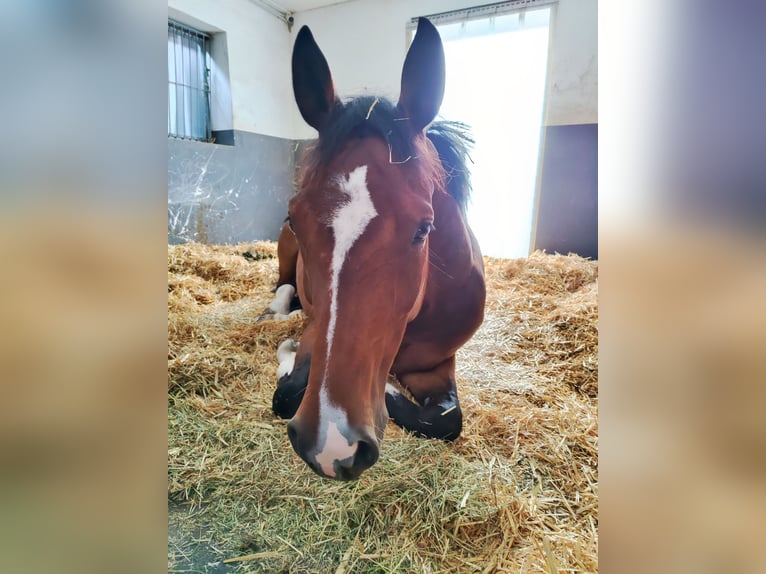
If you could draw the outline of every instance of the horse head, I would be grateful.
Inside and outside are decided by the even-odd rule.
[[[408,325],[421,311],[428,281],[429,259],[429,235],[434,228],[433,194],[444,193],[444,172],[435,149],[423,132],[436,115],[443,99],[445,66],[443,47],[438,33],[431,23],[422,18],[403,66],[399,101],[395,105],[382,98],[364,97],[342,103],[335,92],[329,66],[307,26],[298,33],[291,61],[295,99],[305,121],[319,132],[318,140],[308,153],[301,173],[298,192],[289,203],[289,228],[294,232],[299,251],[296,276],[301,302],[311,321],[300,344],[310,344],[311,366],[304,396],[287,429],[294,450],[319,474],[340,479],[353,479],[378,460],[380,442],[388,419],[385,399],[386,381]]]

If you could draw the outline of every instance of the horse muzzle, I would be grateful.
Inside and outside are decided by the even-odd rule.
[[[288,436],[295,451],[306,464],[320,476],[345,481],[358,479],[362,472],[375,464],[379,456],[379,440],[373,435],[367,432],[331,422],[318,432],[308,428],[296,415],[287,425]]]

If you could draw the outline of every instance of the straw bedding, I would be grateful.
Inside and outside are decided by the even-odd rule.
[[[452,444],[413,438],[390,422],[377,463],[352,484],[320,479],[292,452],[283,422],[271,413],[271,398],[276,382],[276,348],[283,339],[299,336],[305,322],[301,315],[281,322],[254,322],[270,300],[277,267],[275,244],[265,242],[235,246],[180,245],[168,247],[169,536],[168,568],[177,572],[359,573],[374,572],[596,572],[598,534],[597,435],[597,264],[578,257],[536,253],[523,260],[486,259],[488,294],[485,323],[458,355],[458,385],[465,418],[462,437]]]

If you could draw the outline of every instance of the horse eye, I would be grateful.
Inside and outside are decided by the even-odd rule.
[[[421,244],[425,242],[425,240],[431,231],[435,229],[432,223],[428,222],[423,222],[419,227],[414,237],[413,242],[415,244]]]
[[[292,233],[295,234],[295,229],[291,217],[288,215],[285,221],[287,224]]]

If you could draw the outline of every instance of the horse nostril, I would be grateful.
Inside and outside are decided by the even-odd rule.
[[[335,478],[346,481],[358,479],[363,471],[374,465],[378,458],[379,454],[379,449],[376,442],[371,440],[360,440],[357,441],[357,448],[353,455],[342,462],[337,460],[336,472],[337,471]]]
[[[354,469],[360,472],[374,465],[378,459],[379,453],[379,448],[374,442],[362,440],[358,440],[357,450],[354,457]]]
[[[294,449],[297,451],[298,432],[294,420],[291,420],[287,425],[287,431],[288,437]]]

